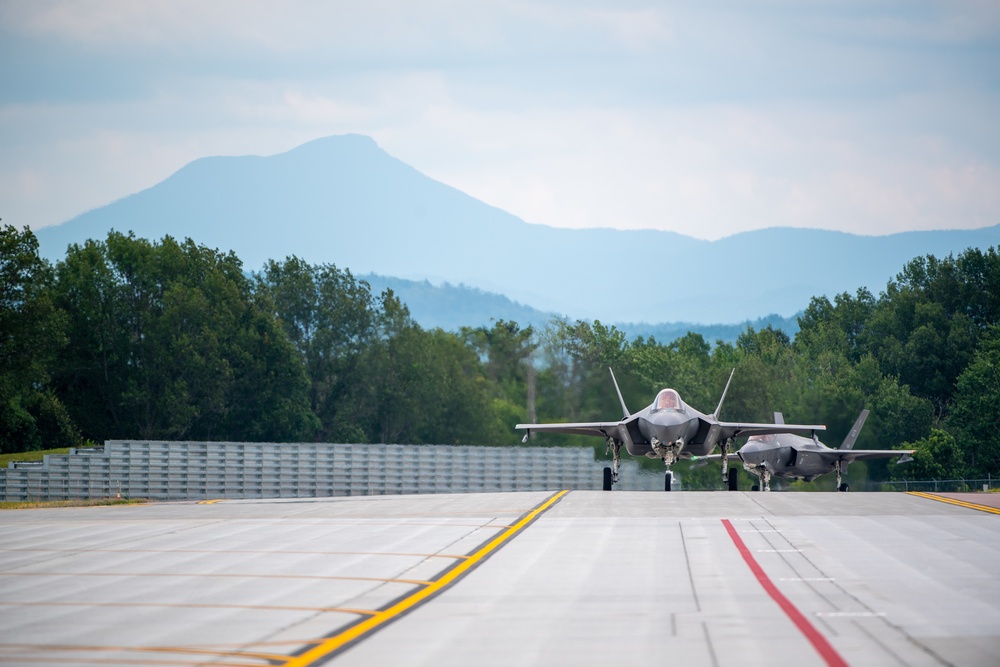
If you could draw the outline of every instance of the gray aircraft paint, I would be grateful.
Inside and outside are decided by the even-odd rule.
[[[724,479],[727,473],[729,449],[736,438],[743,436],[798,433],[814,433],[825,429],[824,425],[770,424],[735,422],[724,422],[717,419],[733,376],[732,372],[716,409],[707,415],[686,404],[675,390],[667,388],[661,390],[650,405],[633,414],[627,408],[612,370],[612,378],[625,416],[619,421],[533,424],[517,424],[515,428],[526,431],[524,438],[525,443],[533,430],[604,437],[613,455],[612,485],[616,482],[620,463],[620,450],[623,444],[630,455],[662,459],[665,465],[667,477],[665,488],[670,489],[670,466],[678,460],[709,455],[718,445],[722,447],[722,473]]]
[[[738,451],[728,455],[729,460],[742,460],[744,469],[761,480],[762,488],[768,491],[771,476],[809,481],[824,474],[837,473],[837,489],[846,491],[847,487],[842,482],[842,476],[850,462],[861,459],[901,457],[900,462],[906,462],[915,450],[852,450],[857,438],[869,414],[869,410],[862,410],[854,424],[837,450],[825,445],[816,438],[807,438],[791,434],[753,434]],[[775,424],[783,424],[783,418],[781,412],[774,412]],[[706,456],[709,461],[722,456]]]

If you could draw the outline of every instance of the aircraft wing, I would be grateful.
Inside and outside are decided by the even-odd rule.
[[[905,462],[911,460],[909,457],[917,450],[831,450],[831,452],[823,452],[823,456],[830,457],[830,454],[834,454],[833,459],[838,459],[847,463],[857,460],[887,458],[898,456],[903,457],[899,462]]]
[[[606,437],[610,434],[617,433],[619,427],[623,422],[591,422],[569,423],[523,424],[516,424],[515,430],[526,430],[529,434],[533,431],[542,431]]]
[[[731,422],[719,422],[715,424],[711,424],[710,428],[718,427],[718,440],[724,440],[730,437],[736,437],[756,435],[779,434],[789,433],[794,434],[810,434],[816,431],[826,431],[826,425],[775,424]]]

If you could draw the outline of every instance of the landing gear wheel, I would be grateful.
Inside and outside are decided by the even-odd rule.
[[[671,491],[672,475],[670,471],[666,471],[664,478],[664,491]]]
[[[735,468],[730,468],[728,471],[728,491],[738,491],[738,470]]]
[[[603,491],[612,491],[612,469],[609,467],[605,467],[603,470]]]
[[[849,486],[847,483],[843,483],[838,487],[838,491],[843,492],[848,492],[849,490]]]
[[[755,484],[754,483],[751,490],[754,491],[759,491],[760,489],[759,485]]]

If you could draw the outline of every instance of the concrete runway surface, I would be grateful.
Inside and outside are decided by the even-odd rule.
[[[987,494],[935,497],[897,493],[669,493],[578,491],[164,503],[139,506],[0,511],[0,665],[301,665],[486,667],[496,665],[1000,665],[1000,517]]]

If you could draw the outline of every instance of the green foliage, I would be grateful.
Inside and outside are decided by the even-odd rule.
[[[954,407],[950,421],[960,438],[966,467],[972,475],[981,476],[987,474],[996,475],[1000,469],[1000,400],[1000,326],[994,325],[984,334],[980,348],[969,365],[958,378]]]
[[[962,453],[955,438],[946,431],[934,428],[927,437],[911,442],[905,443],[898,449],[915,449],[912,462],[890,466],[892,480],[951,480],[961,478],[965,472]]]
[[[534,355],[539,346],[532,326],[522,329],[517,323],[499,320],[491,327],[461,328],[461,336],[464,344],[475,353],[485,365],[482,385],[487,393],[492,394],[492,411],[494,418],[488,432],[488,441],[497,444],[518,444],[521,436],[513,430],[512,425],[522,422],[530,423],[536,421],[537,375],[534,363]]]
[[[8,224],[0,230],[0,454],[36,450],[51,446],[72,446],[80,443],[80,435],[59,399],[47,386],[56,354],[67,343],[64,314],[53,305],[51,292],[53,276],[50,265],[39,257],[37,239],[27,227],[22,232]]]
[[[917,465],[852,464],[850,479],[963,476],[1000,473],[1000,400],[1000,255],[971,249],[956,258],[914,258],[877,298],[869,290],[812,299],[802,314],[794,341],[780,329],[747,327],[732,343],[710,342],[692,331],[669,342],[640,337],[630,341],[620,329],[598,322],[555,320],[541,330],[506,320],[456,333],[421,329],[391,289],[374,295],[368,283],[333,265],[311,265],[296,257],[268,262],[260,273],[247,278],[237,257],[168,236],[156,243],[113,232],[104,240],[71,247],[55,268],[39,259],[34,235],[6,227],[0,237],[0,450],[17,451],[115,438],[517,444],[516,422],[618,420],[622,411],[607,369],[612,367],[630,411],[639,411],[665,385],[677,389],[687,403],[705,413],[715,410],[731,372],[736,371],[719,417],[735,421],[771,421],[776,410],[793,422],[825,424],[838,437],[847,432],[862,408],[872,410],[858,448],[887,448],[915,442]],[[717,467],[677,464],[686,488],[724,488]],[[544,434],[544,444],[589,446],[604,457],[604,442],[583,436]],[[642,466],[663,465],[643,458]]]
[[[70,344],[60,353],[52,383],[86,438],[285,440],[299,439],[310,431],[315,420],[305,403],[307,384],[292,347],[275,320],[255,298],[238,258],[187,241],[179,243],[167,236],[159,244],[112,231],[105,242],[88,241],[84,246],[71,246],[64,261],[56,266],[55,301],[67,315]]]
[[[309,383],[309,406],[312,413],[320,421],[314,437],[321,441],[368,441],[357,425],[358,414],[352,409],[359,399],[358,384],[366,381],[360,374],[360,365],[362,355],[378,334],[379,320],[383,315],[366,282],[355,280],[349,271],[342,271],[332,265],[309,265],[293,255],[281,263],[269,261],[261,274],[255,276],[258,293],[268,298],[285,335],[295,348],[298,360],[304,364]]]
[[[382,401],[375,404],[385,409],[377,412],[383,425],[380,441],[452,444],[490,441],[489,420],[483,418],[490,414],[491,399],[488,384],[481,375],[478,358],[456,335],[438,330],[427,332],[414,325],[389,341],[389,374],[397,381],[380,383],[383,391],[391,396],[404,395],[411,409],[403,410]],[[384,424],[388,423],[387,415],[393,416],[396,422],[406,422],[409,429],[390,438]]]

